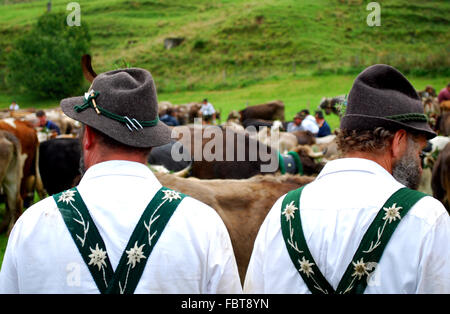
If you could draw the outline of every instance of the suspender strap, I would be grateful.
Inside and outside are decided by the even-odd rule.
[[[428,194],[406,188],[401,188],[394,193],[385,203],[376,216],[374,220],[363,237],[361,242],[354,256],[336,290],[337,293],[341,293],[362,294],[366,288],[370,274],[374,272],[386,246],[398,225],[414,204]]]
[[[308,248],[301,225],[300,212],[300,206],[299,205],[302,188],[288,193],[282,203],[281,222],[282,233],[289,254],[291,259],[305,283],[313,294],[324,293],[341,293],[345,294],[352,293],[363,293],[367,285],[369,276],[374,272],[376,267],[389,240],[401,220],[415,203],[427,194],[406,188],[401,188],[389,198],[380,210],[365,234],[354,256],[336,290],[336,292],[321,273]]]
[[[92,276],[100,292],[105,293],[109,283],[113,276],[114,272],[107,254],[105,243],[101,237],[99,232],[89,213],[89,212],[76,187],[52,196],[55,201],[66,225],[78,249]]]
[[[149,257],[153,249],[169,220],[185,195],[163,187],[156,194],[146,208],[132,234],[115,272],[113,270],[103,241],[77,189],[73,188],[53,196],[56,202],[68,229],[98,288],[101,293],[114,293],[129,294],[133,293],[141,277]]]
[[[283,236],[289,255],[297,270],[310,290],[314,294],[330,294],[334,293],[334,290],[321,273],[310,252],[305,239],[300,218],[299,203],[301,193],[304,187],[299,188],[299,189],[288,192],[282,203],[281,222],[281,227]]]
[[[130,238],[125,251],[122,255],[118,266],[114,275],[113,282],[108,289],[107,293],[119,294],[132,294],[134,291],[140,279],[150,255],[169,220],[182,200],[186,196],[178,192],[163,187],[157,193],[145,210]]]

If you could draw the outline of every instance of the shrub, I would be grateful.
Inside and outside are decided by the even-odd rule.
[[[46,13],[40,17],[33,29],[15,42],[7,60],[8,74],[7,80],[10,87],[20,91],[26,92],[42,98],[61,98],[69,95],[82,85],[83,77],[80,62],[82,55],[88,53],[90,38],[88,30],[85,25],[69,27],[66,23],[66,15],[62,13]]]

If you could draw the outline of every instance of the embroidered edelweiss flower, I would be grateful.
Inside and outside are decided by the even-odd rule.
[[[129,250],[126,251],[128,259],[127,265],[130,263],[133,269],[137,263],[139,263],[141,258],[146,258],[143,254],[142,250],[145,245],[145,244],[142,245],[138,247],[137,245],[137,241],[136,240],[134,247]]]
[[[385,207],[382,208],[386,211],[384,218],[383,216],[383,220],[387,220],[388,219],[390,223],[398,218],[398,219],[402,219],[401,218],[399,211],[403,207],[396,207],[397,204],[395,202],[392,206],[387,208]]]
[[[354,266],[354,274],[353,272],[352,276],[358,276],[358,280],[362,278],[361,277],[365,275],[369,275],[370,274],[366,271],[368,270],[366,263],[365,264],[362,257],[360,260],[355,263],[356,262],[352,262],[352,263]]]
[[[75,193],[75,190],[69,190],[62,192],[60,198],[59,197],[58,202],[60,202],[62,201],[68,204],[70,202],[74,201],[73,195],[74,197]]]
[[[181,199],[180,193],[177,192],[172,190],[163,190],[164,195],[165,194],[162,199],[162,200],[166,200],[166,198],[170,202],[174,199]]]
[[[281,213],[284,215],[285,215],[287,221],[291,220],[290,219],[290,218],[294,218],[294,213],[298,208],[294,205],[294,201],[291,201],[287,206],[286,204],[285,210]]]
[[[101,269],[102,265],[107,266],[105,262],[106,256],[106,251],[104,251],[98,247],[98,242],[95,249],[90,248],[92,254],[89,255],[90,261],[88,265],[93,265],[91,264],[98,266],[99,270]]]
[[[311,266],[316,265],[313,263],[309,263],[309,260],[306,260],[304,256],[302,257],[302,261],[298,260],[299,264],[300,262],[300,267],[299,271],[300,271],[306,274],[308,278],[311,275],[309,274],[314,274],[314,273]]]

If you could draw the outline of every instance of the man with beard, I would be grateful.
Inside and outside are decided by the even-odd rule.
[[[171,130],[158,119],[158,105],[154,80],[149,72],[138,67],[102,73],[96,77],[89,90],[84,96],[68,98],[61,101],[62,110],[70,117],[83,123],[81,167],[83,176],[78,186],[47,198],[30,207],[19,219],[11,232],[0,275],[0,293],[94,293],[117,294],[146,293],[184,293],[188,294],[211,293],[238,293],[242,291],[232,245],[224,223],[214,209],[199,201],[173,190],[163,187],[147,166],[148,156],[152,147],[164,145],[170,141]]]
[[[422,168],[419,155],[427,140],[436,136],[427,123],[421,102],[413,87],[399,71],[388,65],[375,65],[366,69],[356,78],[349,94],[346,115],[342,118],[337,143],[344,157],[327,163],[315,181],[300,189],[289,192],[275,203],[261,227],[257,236],[246,276],[244,287],[244,293],[311,293],[320,294],[345,293],[450,293],[450,218],[442,204],[432,197],[415,190],[419,182]]]

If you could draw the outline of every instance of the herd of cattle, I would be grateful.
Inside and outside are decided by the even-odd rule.
[[[250,119],[259,126],[263,122],[270,126],[265,126],[253,133],[248,131],[238,119],[231,118],[219,127],[191,124],[173,127],[173,141],[167,144],[153,149],[149,157],[149,164],[163,185],[180,191],[198,199],[214,208],[222,218],[229,231],[234,248],[241,278],[243,278],[250,256],[252,245],[258,230],[268,211],[278,198],[289,191],[312,181],[328,160],[339,158],[334,135],[323,138],[315,138],[310,132],[298,132],[294,135],[283,131],[283,124],[266,115],[264,120],[258,114],[258,108],[263,108],[262,112],[267,113],[267,107],[274,107],[272,103],[252,107],[253,113]],[[80,178],[80,161],[81,147],[77,136],[80,126],[60,111],[47,109],[47,115],[67,133],[59,137],[49,139],[39,134],[33,123],[33,112],[20,112],[20,117],[8,117],[0,120],[0,186],[5,199],[6,210],[0,225],[0,232],[9,231],[24,208],[33,202],[35,191],[42,198],[69,188],[77,184]],[[450,194],[450,137],[441,135],[430,141],[430,146],[424,154],[424,167],[421,189],[440,199],[447,207]],[[173,157],[173,150],[177,149],[182,153],[193,157],[195,148],[193,147],[194,139],[178,135],[187,134],[194,136],[195,132],[205,133],[213,127],[221,132],[224,139],[222,150],[223,158],[216,160],[195,159],[175,161]],[[262,165],[269,161],[258,156],[255,160],[250,160],[251,147],[255,147],[268,153],[270,157],[276,159],[285,156],[287,151],[296,151],[302,164],[302,176],[296,170],[294,174],[281,174],[278,165],[274,171],[262,172]],[[237,161],[237,148],[239,135],[243,138],[245,157],[243,161]],[[277,132],[279,142],[265,142],[271,132]],[[205,147],[210,139],[202,135],[201,148]],[[234,155],[232,160],[227,160],[226,155],[231,149]],[[289,140],[282,142],[285,134]],[[295,139],[291,144],[290,135]],[[244,221],[246,228],[241,228]]]
[[[256,234],[268,211],[278,198],[289,191],[311,182],[328,160],[339,158],[334,135],[323,138],[315,138],[310,132],[285,133],[284,105],[280,100],[265,104],[247,107],[239,112],[232,112],[225,123],[219,127],[191,124],[190,116],[195,117],[194,105],[177,106],[177,112],[183,113],[185,125],[172,127],[173,142],[162,146],[153,148],[149,158],[149,166],[163,185],[191,196],[209,205],[216,210],[223,220],[230,234],[241,278],[245,275]],[[60,127],[62,135],[57,138],[49,138],[41,134],[34,126],[35,116],[33,112],[15,112],[12,118],[10,112],[4,112],[4,116],[0,121],[0,189],[4,199],[6,211],[0,222],[0,232],[9,232],[24,208],[32,204],[36,191],[40,199],[76,185],[80,179],[80,161],[81,147],[77,136],[81,126],[57,109],[46,110],[47,117]],[[431,141],[424,155],[424,170],[421,189],[435,196],[449,208],[450,192],[450,134],[442,134]],[[222,150],[223,158],[212,160],[194,158],[195,149],[193,139],[182,135],[208,132],[211,127],[215,127],[215,134],[224,137]],[[294,167],[294,173],[281,174],[282,159],[294,151],[298,154],[302,168],[301,172]],[[261,172],[262,166],[269,161],[258,156],[254,159],[248,158],[253,147],[263,150],[280,163],[273,171]],[[193,158],[179,161],[173,158],[174,149]],[[237,145],[243,145],[245,158],[237,160]],[[169,107],[176,107],[168,103],[161,103],[160,115]],[[205,148],[210,139],[202,136],[201,148]],[[274,131],[278,141],[266,141]],[[231,152],[232,160],[226,158]],[[96,76],[91,74],[90,81]]]

